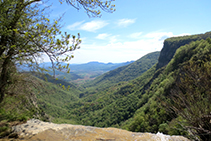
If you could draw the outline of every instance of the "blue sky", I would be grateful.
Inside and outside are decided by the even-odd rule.
[[[89,18],[84,11],[84,9],[77,10],[69,5],[65,3],[61,5],[58,0],[52,0],[48,3],[53,4],[51,8],[52,11],[50,15],[51,19],[55,19],[65,13],[62,22],[63,27],[62,30],[74,35],[80,33],[82,41],[81,48],[73,53],[75,57],[69,63],[86,63],[92,61],[97,61],[106,63],[111,62],[116,63],[136,60],[148,53],[161,50],[163,46],[163,42],[165,38],[176,36],[195,34],[203,33],[211,31],[211,7],[210,9],[211,1],[209,0],[117,0],[112,3],[116,5],[116,11],[113,13],[102,12],[102,18]]]

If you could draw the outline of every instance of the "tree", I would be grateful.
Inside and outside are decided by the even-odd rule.
[[[52,63],[52,68],[55,73],[55,69],[69,68],[69,65],[65,66],[61,66],[61,62],[68,61],[73,57],[70,53],[79,48],[81,42],[79,33],[77,37],[66,33],[61,33],[61,27],[59,24],[60,18],[51,22],[45,13],[47,7],[43,7],[39,2],[43,2],[40,0],[1,0],[0,3],[0,96],[0,103],[3,101],[5,93],[8,87],[12,82],[11,77],[11,73],[10,65],[13,64],[17,65],[26,64],[33,69],[40,71],[47,71],[38,65],[41,62],[43,55],[47,55]],[[102,0],[84,0],[86,1],[76,0],[74,1],[66,0],[66,4],[67,3],[78,9],[82,6],[85,10],[89,16],[93,16],[93,17],[102,15],[99,9],[109,12],[115,11],[114,6],[110,3],[114,0],[110,0],[103,3]],[[64,0],[58,0],[62,3]]]
[[[75,8],[79,10],[81,7],[84,8],[89,17],[100,17],[101,15],[101,8],[104,11],[111,13],[115,11],[116,9],[115,10],[115,5],[112,4],[113,1],[116,1],[114,0],[105,0],[107,1],[101,0],[84,0],[86,1],[77,0],[71,1],[73,0],[60,0],[60,4],[61,3],[64,1],[69,4]]]

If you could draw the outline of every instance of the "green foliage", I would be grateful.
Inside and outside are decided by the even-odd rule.
[[[62,66],[60,62],[63,61],[69,61],[73,56],[69,53],[79,48],[79,44],[82,43],[80,39],[73,36],[72,37],[73,42],[70,42],[71,36],[65,32],[63,35],[60,30],[61,26],[57,23],[60,19],[50,22],[50,21],[44,12],[47,9],[42,7],[36,0],[27,1],[5,0],[0,2],[0,24],[0,67],[2,70],[0,73],[0,92],[1,96],[0,98],[0,102],[2,102],[8,86],[10,84],[8,78],[13,74],[9,69],[12,63],[18,65],[27,64],[30,68],[38,70],[42,72],[47,70],[39,66],[40,60],[42,60],[43,54],[47,55],[51,61],[53,70],[65,68],[68,69],[68,63],[67,66]]]
[[[72,83],[66,82],[68,81],[61,80],[57,78],[55,78],[48,74],[44,74],[40,73],[42,74],[35,72],[29,72],[30,74],[36,76],[36,77],[45,81],[50,82],[57,85],[62,87],[63,86],[69,90],[71,88],[76,88],[74,89],[78,88]]]
[[[51,82],[47,82],[39,79],[36,80],[43,85],[39,88],[35,90],[34,91],[39,94],[37,94],[37,98],[39,106],[48,114],[56,118],[66,118],[68,114],[68,109],[65,109],[65,106],[68,104],[78,100],[80,90],[77,90],[76,87],[70,87],[68,91],[66,90],[64,90],[59,86]],[[68,83],[60,80],[57,80],[66,83]],[[71,85],[70,83],[69,85]]]
[[[73,44],[69,42],[70,37],[71,38],[70,34],[64,33],[63,35],[60,30],[60,26],[58,23],[59,19],[52,22],[51,23],[47,16],[43,12],[47,9],[45,8],[41,9],[41,6],[37,3],[32,6],[32,3],[36,3],[36,0],[19,2],[17,1],[11,0],[9,1],[4,1],[0,3],[1,7],[1,26],[0,30],[2,30],[1,35],[2,40],[1,41],[1,59],[4,60],[9,57],[12,62],[12,60],[18,63],[22,64],[24,63],[33,65],[35,67],[34,63],[39,63],[37,58],[41,57],[41,53],[45,53],[49,57],[53,64],[53,68],[63,68],[58,62],[62,61],[66,61],[70,60],[73,56],[65,54],[77,49],[81,41],[74,36],[72,36],[73,40]],[[61,55],[66,55],[66,58],[61,58]],[[56,36],[60,36],[60,39],[56,38]],[[12,11],[10,12],[6,14],[6,11]],[[2,56],[7,56],[6,58]],[[56,61],[56,63],[53,62]]]

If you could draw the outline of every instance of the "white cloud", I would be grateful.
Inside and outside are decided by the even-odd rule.
[[[121,27],[126,27],[131,24],[135,23],[136,19],[121,19],[117,21],[117,25]]]
[[[147,34],[143,37],[147,38],[156,39],[158,40],[163,39],[164,41],[164,38],[172,37],[173,35],[173,33],[171,32],[152,32]]]
[[[136,60],[140,58],[144,55],[151,52],[156,51],[160,51],[163,45],[163,42],[158,40],[152,39],[151,38],[145,39],[145,38],[134,41],[126,41],[120,42],[118,36],[111,36],[110,40],[108,37],[108,43],[104,45],[95,43],[89,44],[82,44],[81,49],[80,49],[75,53],[75,57],[71,62],[75,63],[80,62],[84,62],[82,63],[93,61],[108,62],[112,62],[116,63],[120,62],[124,62],[132,60]]]
[[[114,36],[110,36],[109,39],[109,43],[114,43],[118,41],[117,37],[120,35],[112,35]]]
[[[88,31],[93,32],[99,29],[104,27],[105,26],[109,24],[105,21],[103,21],[97,20],[99,21],[94,21],[88,22],[84,24],[80,27],[80,29]]]
[[[140,35],[142,35],[142,32],[135,32],[137,33],[133,33],[128,36],[128,37],[132,38],[137,39],[141,37]]]
[[[67,28],[70,30],[76,30],[81,26],[84,21],[79,21],[81,22],[76,22],[73,24],[68,26]]]
[[[152,32],[147,34],[143,37],[148,38],[155,39],[160,41],[164,41],[166,39],[170,37],[175,37],[187,35],[191,35],[188,33],[184,33],[177,35],[175,35],[171,32]]]
[[[68,26],[67,28],[71,30],[83,30],[91,32],[95,32],[95,31],[104,27],[109,24],[108,22],[101,20],[95,20],[88,22],[84,23],[84,21],[74,23],[74,24]]]
[[[101,34],[98,34],[96,37],[97,39],[106,40],[107,43],[115,43],[117,41],[117,37],[120,35],[113,35],[105,33]]]
[[[96,38],[99,39],[105,39],[110,36],[110,34],[104,33],[102,34],[98,34]]]

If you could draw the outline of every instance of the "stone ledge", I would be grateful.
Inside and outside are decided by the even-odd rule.
[[[27,123],[15,126],[12,128],[13,132],[13,134],[17,134],[19,139],[22,141],[34,141],[41,140],[50,141],[54,140],[59,141],[189,141],[189,140],[181,136],[173,136],[165,135],[161,133],[154,134],[150,133],[137,133],[124,130],[115,128],[102,128],[87,126],[78,125],[64,124],[56,124],[48,122],[44,122],[36,119],[32,119],[28,121],[27,122]]]

